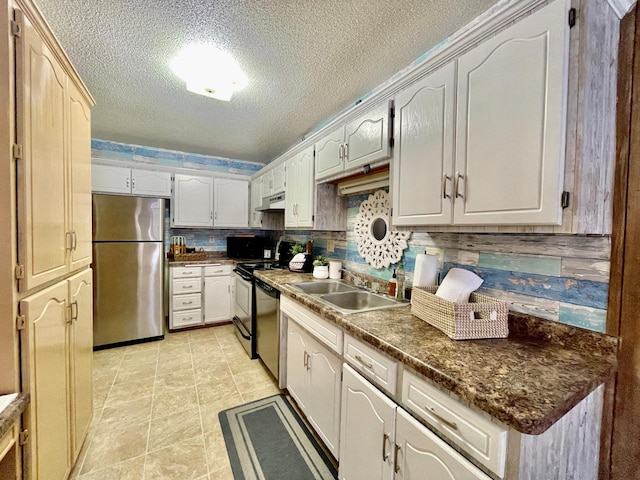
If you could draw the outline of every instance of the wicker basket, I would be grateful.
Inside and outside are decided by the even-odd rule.
[[[434,295],[438,287],[414,287],[412,293],[412,300],[411,313],[442,331],[451,338],[456,340],[498,338],[504,338],[508,336],[508,307],[507,303],[485,295],[475,293],[471,294],[469,303],[456,303],[448,301]]]
[[[169,259],[173,259],[175,261],[188,261],[207,260],[207,252],[195,252],[193,253],[186,253],[176,254],[168,253],[167,256]]]

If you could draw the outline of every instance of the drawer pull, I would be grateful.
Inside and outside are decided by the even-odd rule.
[[[191,271],[183,271],[182,274],[185,275],[189,275],[194,273]]]
[[[394,459],[394,472],[397,473],[400,471],[400,467],[398,461],[398,454],[400,450],[401,447],[399,445],[395,444]]]
[[[193,288],[193,285],[183,285],[182,288],[185,289],[189,289]]]
[[[191,321],[192,319],[191,315],[190,317],[184,317],[183,320],[186,321]]]
[[[434,408],[432,407],[425,406],[425,409],[429,411],[437,420],[454,430],[457,430],[458,428],[457,424],[444,418],[437,413],[436,413]]]
[[[383,435],[382,454],[383,462],[386,462],[389,457],[389,456],[386,451],[386,445],[389,439],[389,436],[385,433]]]
[[[192,301],[183,301],[182,304],[185,305],[189,305],[193,303]]]
[[[373,369],[373,365],[365,362],[361,356],[359,355],[355,355],[355,359],[361,364],[365,367],[372,370]]]

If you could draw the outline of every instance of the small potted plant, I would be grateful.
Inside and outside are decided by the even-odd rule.
[[[314,267],[313,272],[313,278],[325,279],[329,277],[329,272],[328,261],[324,256],[318,255],[313,262]]]

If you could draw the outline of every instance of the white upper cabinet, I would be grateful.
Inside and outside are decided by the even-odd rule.
[[[171,227],[213,227],[213,177],[205,177],[176,174],[174,178],[174,190],[171,202]]]
[[[247,228],[249,223],[248,221],[249,201],[249,182],[245,180],[236,180],[232,179],[214,178],[214,226],[219,227],[232,227]]]
[[[93,165],[92,172],[92,191],[98,193],[110,193],[167,198],[171,198],[171,174],[168,172],[163,172],[106,165]]]
[[[330,132],[315,143],[316,156],[315,179],[320,180],[344,172],[348,172],[355,168],[389,158],[391,151],[389,140],[391,123],[389,119],[390,103],[384,102],[369,110],[354,120]]]
[[[276,195],[285,191],[285,161],[278,161],[280,162],[267,172],[266,172],[260,177],[262,180],[262,196],[265,197]]]
[[[395,145],[392,173],[393,225],[515,225],[560,225],[562,218],[561,198],[564,172],[565,125],[568,43],[567,6],[564,0],[557,0],[504,30],[443,67],[404,89],[396,96]]]
[[[453,176],[455,72],[455,61],[447,65],[421,79],[398,94],[395,102],[396,110],[394,130],[395,146],[394,146],[392,195],[393,199],[393,225],[427,225],[450,224],[452,220],[451,181]]]
[[[252,228],[262,228],[263,214],[255,210],[257,206],[258,208],[262,203],[262,177],[257,177],[252,180],[250,184],[250,207],[249,226]]]
[[[310,146],[297,154],[286,162],[286,184],[285,207],[285,227],[313,227],[313,201],[314,197],[313,158],[313,146]]]
[[[136,169],[131,169],[131,193],[135,195],[154,196],[165,198],[171,198],[171,174],[167,172],[152,171]]]
[[[563,0],[558,0],[541,9],[466,53],[458,59],[457,124],[455,190],[455,224],[561,224],[561,197],[563,182],[565,138],[565,114],[569,29],[567,22],[567,6]]]

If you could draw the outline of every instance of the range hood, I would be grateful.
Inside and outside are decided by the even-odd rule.
[[[261,212],[270,211],[283,211],[285,208],[285,195],[286,194],[282,193],[277,195],[269,197],[264,197],[262,200],[262,205],[255,208],[255,211]]]
[[[378,172],[360,175],[337,183],[338,191],[338,196],[351,195],[389,186],[389,170],[378,171]]]

